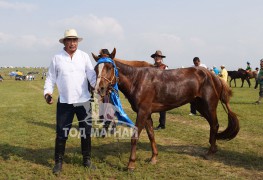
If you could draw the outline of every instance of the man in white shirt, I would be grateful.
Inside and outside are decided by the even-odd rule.
[[[208,67],[204,64],[201,64],[201,62],[199,58],[200,57],[194,57],[193,62],[194,65],[191,67],[202,67],[206,68]],[[196,115],[197,114],[195,106],[193,103],[190,103],[190,114],[188,115]]]
[[[80,135],[81,139],[81,147],[83,158],[83,166],[95,169],[90,160],[91,152],[91,139],[90,135],[91,131],[91,113],[90,98],[91,96],[88,90],[88,81],[93,88],[96,83],[96,74],[88,54],[78,49],[78,43],[83,39],[78,36],[76,30],[73,29],[65,30],[64,37],[59,40],[60,43],[64,44],[63,50],[56,54],[52,59],[44,86],[44,95],[45,99],[48,104],[53,104],[52,94],[54,89],[54,86],[57,85],[59,96],[57,104],[56,121],[56,130],[55,153],[55,165],[53,169],[54,174],[60,173],[62,169],[62,165],[66,142],[73,120],[75,113],[79,122]]]

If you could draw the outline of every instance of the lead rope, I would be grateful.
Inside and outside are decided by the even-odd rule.
[[[121,158],[120,145],[120,141],[118,137],[117,139],[117,150],[118,156],[121,162],[122,159]],[[117,125],[114,119],[112,121],[116,130],[117,126]],[[110,103],[110,98],[111,97],[107,98],[107,103]],[[116,93],[116,90],[113,88],[110,89],[114,91],[113,93]],[[108,96],[110,96],[109,94]]]

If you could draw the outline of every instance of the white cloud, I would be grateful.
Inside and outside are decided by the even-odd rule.
[[[92,14],[91,14],[86,17],[79,16],[75,16],[65,19],[62,20],[55,24],[59,24],[60,26],[72,28],[73,27],[77,29],[82,29],[87,34],[98,37],[105,36],[114,36],[115,38],[122,39],[124,36],[123,28],[122,27],[118,22],[116,19],[109,17],[101,17],[101,18]]]
[[[190,37],[190,43],[191,43],[196,46],[198,47],[202,47],[206,46],[206,45],[205,41],[200,38],[196,37],[192,37],[191,39]]]
[[[46,37],[40,38],[32,34],[17,36],[1,32],[0,33],[0,45],[3,44],[5,44],[10,47],[11,46],[19,47],[21,49],[28,49],[38,47],[48,47],[58,44],[53,39],[49,38],[44,38]]]
[[[13,3],[5,1],[0,1],[0,9],[5,9],[20,10],[24,10],[28,11],[35,10],[36,8],[36,6],[32,4],[26,3],[15,2]]]
[[[179,53],[183,51],[182,46],[183,48],[183,42],[181,38],[181,37],[178,36],[173,34],[163,33],[146,33],[139,35],[142,37],[138,37],[138,40],[141,42],[147,43],[144,45],[149,49],[155,50],[159,49],[164,51],[164,50],[168,53],[172,53],[176,52]]]
[[[10,34],[5,34],[7,33],[0,32],[0,44],[3,43],[11,42],[14,38],[14,36]]]

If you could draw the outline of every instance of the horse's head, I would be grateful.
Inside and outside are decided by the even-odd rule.
[[[112,87],[117,81],[115,65],[113,60],[111,59],[114,59],[116,52],[116,51],[115,47],[111,54],[107,49],[101,49],[99,55],[97,56],[92,53],[92,55],[95,61],[99,63],[95,66],[95,70],[97,77],[95,89],[95,92],[99,94],[102,98],[103,97],[108,94]]]

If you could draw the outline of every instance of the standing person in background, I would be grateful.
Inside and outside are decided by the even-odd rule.
[[[2,76],[1,75],[0,73],[0,82],[2,82],[4,80]]]
[[[95,169],[95,167],[91,163],[91,123],[87,123],[91,121],[91,115],[90,94],[88,90],[88,81],[94,88],[96,81],[96,74],[88,54],[78,49],[78,43],[83,39],[78,36],[75,29],[65,30],[64,37],[59,40],[65,47],[53,57],[48,72],[44,87],[44,98],[48,104],[53,104],[52,94],[54,89],[55,84],[57,85],[59,96],[57,104],[56,119],[56,129],[55,152],[55,165],[52,173],[57,174],[61,172],[66,143],[73,120],[75,113],[79,122],[80,135],[81,139],[81,148],[83,159],[83,166]]]
[[[164,64],[163,63],[163,58],[167,57],[165,56],[163,56],[161,51],[159,50],[158,50],[153,54],[150,56],[155,59],[154,60],[155,63],[154,64],[156,68],[164,70],[169,68],[168,67],[168,66]],[[160,112],[159,125],[154,129],[156,130],[165,129],[166,117],[166,112],[164,111],[162,112]]]
[[[259,68],[257,66],[255,69],[256,76],[256,80],[254,89],[257,89],[259,83],[258,82],[258,78]]]
[[[227,70],[225,69],[225,65],[221,65],[220,68],[221,66],[221,71],[219,76],[226,82],[227,82],[228,74]]]
[[[201,62],[199,58],[200,57],[194,57],[193,62],[194,65],[191,67],[203,67],[207,69],[207,66],[205,64],[201,64]],[[188,115],[192,115],[190,116],[195,115],[197,114],[195,106],[191,103],[190,104],[190,114]]]
[[[263,97],[263,59],[261,59],[260,62],[260,70],[258,74],[258,78],[257,79],[260,86],[259,95],[259,99],[253,104],[260,104]]]

